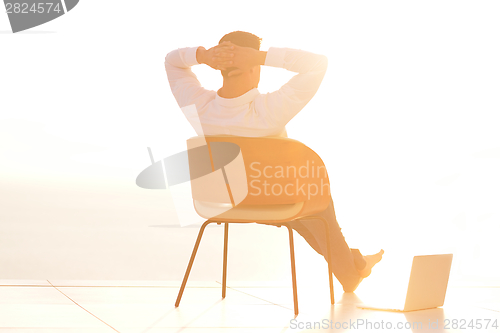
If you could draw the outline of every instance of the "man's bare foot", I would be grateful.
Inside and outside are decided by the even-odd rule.
[[[358,249],[351,249],[351,253],[353,254],[353,258],[358,271],[360,275],[359,280],[353,285],[343,285],[344,289],[344,292],[354,292],[362,281],[371,274],[371,270],[374,266],[376,264],[382,259],[382,255],[384,254],[384,250],[382,250],[378,253],[372,255],[362,256]]]
[[[366,266],[366,262],[364,258],[364,257],[359,250],[360,249],[350,249],[354,262],[356,269],[359,271],[365,268]]]
[[[363,256],[364,259],[366,263],[366,265],[362,270],[358,270],[359,273],[362,278],[366,278],[367,277],[371,274],[371,270],[374,266],[376,264],[381,261],[384,250],[379,251],[381,252],[375,253],[377,254]]]

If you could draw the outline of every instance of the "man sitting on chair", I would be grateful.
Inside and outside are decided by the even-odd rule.
[[[250,33],[238,31],[224,35],[217,45],[207,50],[203,47],[184,48],[175,50],[166,55],[165,66],[172,92],[181,108],[195,104],[202,132],[197,135],[230,135],[251,137],[272,136],[287,136],[285,126],[314,96],[320,85],[327,69],[327,57],[300,50],[285,48],[271,48],[267,51],[260,51],[260,38]],[[326,219],[330,225],[332,269],[336,277],[343,286],[344,292],[353,292],[362,280],[370,274],[373,266],[382,259],[383,249],[378,254],[363,256],[358,249],[350,249],[346,243],[336,219],[333,203],[330,198],[330,205],[320,215]],[[298,73],[277,91],[263,95],[257,90],[260,79],[260,65],[282,68]],[[320,221],[311,221],[303,222],[297,220],[289,223],[317,252],[327,258],[327,248],[324,227]],[[198,64],[204,64],[221,71],[223,78],[223,86],[217,91],[205,90],[189,67]],[[191,115],[185,115],[190,119]]]

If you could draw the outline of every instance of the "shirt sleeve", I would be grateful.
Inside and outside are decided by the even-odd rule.
[[[270,48],[267,53],[265,65],[274,67],[283,68],[290,71],[298,73],[277,91],[261,95],[256,100],[255,110],[259,113],[259,117],[264,117],[267,123],[278,128],[283,128],[312,98],[319,88],[327,69],[328,61],[326,56],[320,55],[305,51],[287,48]]]
[[[165,56],[165,67],[171,90],[180,108],[194,104],[195,104],[199,111],[204,105],[210,101],[210,98],[214,92],[203,88],[195,75],[191,70],[191,66],[199,64],[196,58],[196,52],[199,47],[194,47],[190,48],[183,48],[172,51]]]

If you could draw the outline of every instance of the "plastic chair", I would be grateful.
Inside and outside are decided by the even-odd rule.
[[[328,269],[331,304],[334,304],[333,282],[330,253],[330,232],[328,224],[324,218],[314,215],[326,209],[330,200],[329,181],[324,164],[319,156],[312,150],[298,141],[286,138],[270,137],[205,136],[192,138],[187,141],[192,193],[194,206],[198,214],[207,219],[201,227],[174,306],[179,306],[203,233],[207,225],[213,223],[224,224],[224,238],[222,288],[222,299],[226,294],[227,261],[228,245],[228,228],[230,223],[262,223],[270,225],[287,227],[289,236],[294,308],[294,314],[298,315],[298,304],[293,237],[293,229],[286,223],[297,219],[304,220],[320,219],[324,223],[327,240],[328,254]],[[268,181],[268,186],[264,186],[264,181]]]

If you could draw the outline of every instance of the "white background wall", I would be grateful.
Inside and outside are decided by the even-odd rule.
[[[49,23],[12,35],[6,13],[0,15],[0,278],[105,279],[181,279],[198,228],[179,228],[168,191],[148,191],[135,186],[135,176],[150,163],[146,147],[151,146],[157,160],[184,149],[185,139],[194,134],[171,95],[163,65],[165,55],[172,49],[188,46],[214,46],[223,34],[236,30],[249,31],[263,38],[262,50],[273,46],[299,48],[329,56],[329,69],[315,98],[287,126],[289,136],[307,144],[322,156],[328,168],[337,215],[348,243],[366,253],[385,248],[388,266],[391,256],[454,252],[454,278],[484,283],[499,283],[500,271],[497,262],[500,229],[499,200],[500,137],[498,133],[500,58],[500,6],[497,1],[361,1],[253,2],[193,1],[81,1],[71,12]],[[251,231],[234,228],[232,245],[233,279],[288,279],[288,256],[285,231],[255,225]],[[219,278],[222,229],[210,229],[192,278],[210,280]],[[263,68],[260,92],[276,91],[292,74],[283,70]],[[221,76],[204,65],[194,69],[205,87],[216,90],[221,85]],[[303,265],[323,262],[300,238],[297,245]]]

